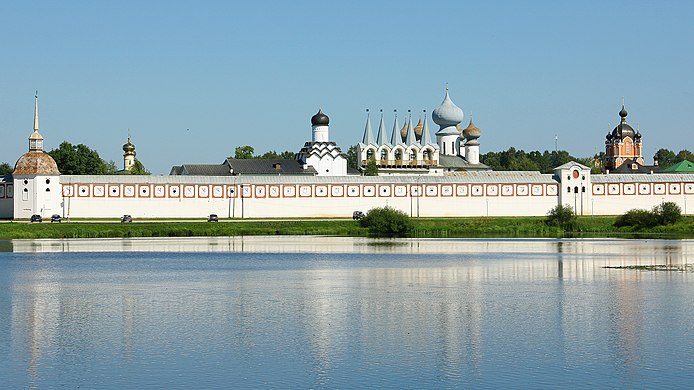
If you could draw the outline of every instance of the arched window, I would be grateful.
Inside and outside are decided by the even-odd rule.
[[[415,150],[411,150],[410,153],[410,160],[415,161],[417,160],[417,154]]]
[[[402,160],[402,151],[398,149],[394,153],[395,160]]]
[[[387,150],[383,149],[381,151],[381,160],[387,160],[388,155]]]
[[[425,159],[430,161],[433,160],[432,150],[428,149],[424,151],[424,157]]]
[[[370,160],[374,158],[374,151],[372,149],[368,149],[366,154],[367,160]]]

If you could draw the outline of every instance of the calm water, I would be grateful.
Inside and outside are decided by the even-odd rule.
[[[694,241],[560,240],[419,240],[373,241],[367,239],[302,237],[258,237],[173,240],[50,240],[2,242],[0,250],[0,388],[128,389],[259,388],[690,388],[694,387],[694,277],[691,272],[605,269],[605,265],[685,264],[694,262]]]

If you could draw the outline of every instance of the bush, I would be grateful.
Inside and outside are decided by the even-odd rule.
[[[365,216],[359,222],[362,227],[368,228],[370,235],[382,237],[403,237],[408,235],[413,228],[412,222],[407,214],[401,211],[388,207],[370,209]]]
[[[567,205],[558,205],[549,211],[546,218],[545,223],[549,226],[557,226],[561,228],[566,231],[572,231],[576,229],[577,225],[577,218],[573,211],[571,207]]]
[[[678,222],[683,219],[681,208],[677,204],[673,202],[664,202],[659,205],[654,207],[653,212],[657,215],[659,219],[659,223],[662,225],[674,224]]]
[[[654,213],[646,210],[640,209],[633,209],[628,211],[624,214],[617,217],[614,223],[614,227],[620,227],[629,226],[637,228],[650,228],[658,225],[659,221],[657,215]]]
[[[651,228],[660,225],[674,224],[678,222],[683,218],[680,207],[675,202],[664,202],[656,206],[650,211],[639,209],[633,209],[618,217],[615,221],[614,226],[618,227],[629,226],[639,229],[644,228]]]

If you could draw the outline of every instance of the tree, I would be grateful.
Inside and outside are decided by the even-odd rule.
[[[670,150],[662,148],[655,153],[654,158],[658,163],[659,166],[666,168],[673,165],[676,161],[676,157],[675,153]]]
[[[548,212],[545,222],[548,226],[557,226],[561,228],[566,231],[572,231],[576,229],[577,222],[577,218],[570,206],[560,204],[555,207]]]
[[[101,175],[107,173],[107,165],[101,158],[97,152],[83,144],[73,145],[65,140],[59,147],[48,152],[56,162],[58,169],[62,174],[69,175]]]
[[[376,162],[374,158],[370,158],[367,162],[364,173],[364,176],[378,176],[378,167]]]
[[[104,174],[109,175],[115,174],[119,171],[118,170],[116,163],[112,160],[109,161],[105,163],[105,170]]]
[[[686,160],[694,162],[694,154],[688,150],[684,149],[686,150],[681,150],[677,155],[675,160],[675,164],[676,163]]]
[[[403,212],[386,206],[386,207],[371,209],[359,222],[360,226],[368,228],[370,235],[384,237],[403,237],[409,234],[413,228],[412,222],[409,216]]]
[[[354,145],[350,146],[347,152],[347,164],[348,168],[358,169],[358,161],[359,159],[357,155],[357,145]]]
[[[130,173],[133,175],[149,175],[151,174],[138,159],[135,159],[133,164],[131,168],[130,169]]]
[[[7,163],[5,162],[0,164],[0,176],[8,175],[12,173],[13,172],[13,168]]]
[[[251,146],[246,145],[244,146],[239,146],[235,148],[235,153],[234,158],[239,159],[251,159],[253,158],[254,148]]]

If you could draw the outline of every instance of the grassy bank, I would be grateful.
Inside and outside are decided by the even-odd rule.
[[[319,235],[342,236],[367,236],[368,232],[355,221],[346,220],[289,220],[239,221],[215,223],[208,223],[199,221],[163,222],[140,222],[129,224],[102,222],[72,221],[68,223],[48,223],[32,224],[24,222],[0,223],[0,239],[75,238],[146,237],[236,236],[249,235]],[[460,218],[413,218],[414,228],[411,236],[424,238],[429,237],[565,237],[569,236],[590,237],[637,237],[694,238],[694,217],[688,217],[676,225],[660,226],[646,230],[635,230],[631,228],[614,228],[615,217],[607,216],[598,217],[579,217],[577,232],[565,232],[559,228],[546,226],[544,217],[482,217]]]

